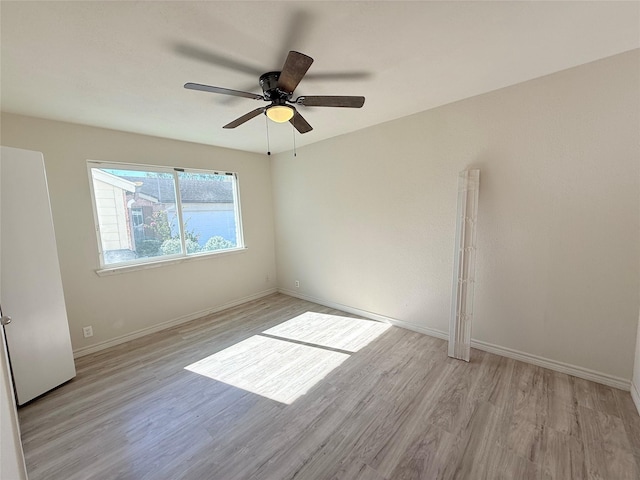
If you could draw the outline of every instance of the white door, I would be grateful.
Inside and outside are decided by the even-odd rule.
[[[21,441],[20,431],[16,407],[15,396],[11,378],[5,340],[4,327],[0,326],[0,443],[0,479],[27,480],[27,475]],[[0,232],[1,230],[1,203],[0,199]],[[0,233],[0,252],[2,247]]]
[[[43,158],[42,153],[1,146],[0,159],[1,230],[1,259],[0,302],[3,314],[12,317],[13,321],[5,327],[9,355],[18,404],[22,404],[75,377],[75,370],[56,246]]]
[[[20,430],[19,426],[13,387],[11,383],[8,361],[6,354],[4,329],[0,326],[0,337],[1,341],[0,350],[0,375],[1,373],[0,385],[0,479],[6,479],[25,480],[27,476],[20,435]]]

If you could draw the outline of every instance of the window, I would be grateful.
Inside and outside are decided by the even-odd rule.
[[[133,265],[244,248],[243,243],[238,194],[237,175],[233,173],[123,164],[111,164],[88,161],[101,267]]]

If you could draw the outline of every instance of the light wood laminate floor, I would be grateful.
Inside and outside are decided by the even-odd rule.
[[[276,294],[76,360],[78,377],[19,410],[25,453],[30,480],[147,479],[237,480],[332,479],[361,480],[444,479],[594,479],[615,480],[640,479],[640,420],[629,393],[498,356],[474,350],[469,364],[447,358],[445,341],[368,320],[280,294]]]

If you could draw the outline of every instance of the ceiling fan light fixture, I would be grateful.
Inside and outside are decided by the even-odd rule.
[[[295,107],[286,104],[289,103],[306,107],[330,107],[359,108],[363,106],[366,97],[360,96],[300,96],[295,100],[291,100],[293,93],[313,62],[312,58],[299,52],[290,51],[281,71],[270,71],[260,76],[259,83],[263,91],[262,95],[254,93],[189,82],[183,86],[188,89],[265,101],[271,104],[257,108],[223,126],[224,129],[233,129],[263,113],[270,119],[277,123],[290,122],[301,135],[314,130]]]
[[[266,114],[268,118],[277,123],[284,123],[289,121],[294,115],[294,111],[291,107],[284,105],[275,105],[270,107],[266,110]]]

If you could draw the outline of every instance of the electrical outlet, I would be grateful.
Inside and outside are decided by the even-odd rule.
[[[88,338],[93,336],[93,333],[92,326],[85,326],[87,327],[83,327],[83,334],[84,338]]]
[[[268,274],[266,274],[265,279],[265,283],[269,283],[270,281],[270,275]]]
[[[300,287],[300,283],[297,279],[295,282],[295,287],[298,288]]]

